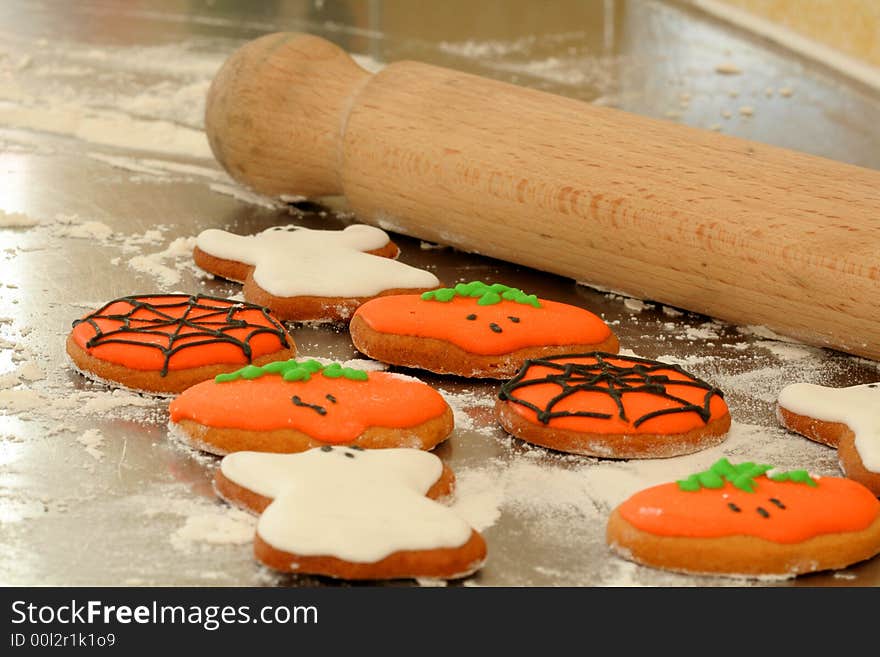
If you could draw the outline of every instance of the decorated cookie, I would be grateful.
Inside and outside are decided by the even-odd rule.
[[[716,445],[724,440],[730,425],[730,416],[721,391],[686,372],[678,366],[640,358],[596,352],[584,354],[567,354],[527,360],[515,377],[502,385],[496,407],[496,416],[503,428],[513,435],[531,443],[565,452],[611,458],[658,458],[690,453]]]
[[[361,306],[353,316],[350,326],[352,339],[357,349],[372,358],[387,363],[468,377],[506,378],[514,375],[526,359],[574,351],[593,350],[618,351],[618,339],[599,317],[580,307],[541,299],[506,285],[473,282],[414,295],[400,295],[377,298]]]
[[[607,540],[611,548],[623,557],[642,564],[686,573],[785,578],[817,571],[844,568],[880,553],[880,503],[867,488],[849,479],[812,476],[802,470],[782,472],[769,465],[746,463],[734,465],[722,458],[709,469],[677,482],[657,486],[638,492],[612,511],[607,528]]]
[[[777,416],[783,426],[806,437],[837,449],[841,468],[846,476],[863,484],[880,498],[880,382],[843,388],[832,388],[804,383],[786,386],[778,396]]]
[[[283,327],[265,308],[253,304],[201,295],[168,294],[129,296],[112,301],[74,323],[66,344],[67,352],[77,368],[86,376],[101,381],[116,383],[135,390],[164,394],[176,393],[219,374],[236,370],[245,364],[260,364],[292,357],[296,354],[294,342]]]
[[[193,258],[199,267],[218,276],[243,283],[244,296],[248,300],[268,307],[284,320],[320,320],[347,321],[354,309],[367,300],[382,295],[424,290],[437,287],[440,281],[433,274],[396,261],[399,250],[384,231],[368,225],[351,225],[342,230],[315,230],[290,225],[271,228],[253,236],[241,236],[217,229],[205,230],[198,236]]]
[[[447,579],[463,577],[479,569],[487,556],[484,539],[448,507],[433,500],[451,495],[454,476],[434,454],[412,449],[363,450],[357,447],[326,446],[297,454],[272,454],[240,451],[225,457],[215,476],[215,487],[220,497],[260,515],[255,540],[256,559],[275,570],[350,579],[438,578]]]
[[[392,373],[348,368],[336,363],[326,365],[314,360],[272,362],[262,367],[249,366],[190,388],[170,403],[170,427],[173,433],[199,449],[220,455],[243,450],[274,452],[299,452],[324,445],[351,445],[366,448],[405,447],[430,450],[448,437],[453,428],[453,413],[443,397],[428,385],[414,378]]]

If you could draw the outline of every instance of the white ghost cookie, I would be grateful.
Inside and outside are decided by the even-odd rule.
[[[326,446],[295,454],[277,454],[258,452],[234,452],[223,459],[215,477],[215,488],[221,497],[260,515],[255,540],[255,555],[262,563],[278,571],[332,576],[340,579],[455,578],[466,576],[480,568],[486,557],[485,539],[448,507],[434,500],[450,495],[454,479],[451,471],[433,454],[412,448],[365,450],[359,448]]]
[[[284,320],[312,320],[347,321],[358,306],[370,299],[389,294],[421,292],[439,287],[441,283],[434,274],[396,261],[399,250],[384,231],[368,225],[351,225],[342,230],[315,230],[290,225],[270,228],[256,235],[243,236],[216,229],[204,230],[197,238],[193,254],[196,265],[220,277],[243,283],[243,295],[248,301],[267,307]]]
[[[783,426],[806,437],[838,449],[838,456],[841,468],[847,477],[860,482],[880,498],[880,383],[876,383],[840,388],[832,388],[806,383],[800,383],[787,386],[778,395],[777,416]]]

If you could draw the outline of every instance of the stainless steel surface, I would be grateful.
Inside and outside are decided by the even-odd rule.
[[[239,286],[202,277],[190,263],[184,240],[211,226],[248,233],[283,222],[336,227],[351,219],[339,198],[295,206],[252,197],[225,178],[210,158],[200,131],[204,92],[216,68],[235,47],[260,34],[281,29],[313,32],[364,56],[367,64],[414,58],[638,112],[798,149],[874,168],[880,167],[879,94],[674,3],[644,1],[439,3],[416,12],[408,2],[31,2],[7,0],[0,11],[0,312],[0,583],[22,585],[325,585],[327,580],[278,576],[258,566],[251,557],[252,520],[215,500],[209,483],[216,460],[171,443],[166,434],[167,402],[113,391],[85,380],[72,370],[62,348],[72,320],[115,296],[163,290],[235,295]],[[625,348],[647,357],[669,357],[725,389],[736,425],[723,446],[702,454],[659,461],[614,462],[555,454],[514,440],[494,425],[491,409],[498,384],[419,375],[446,393],[456,408],[457,432],[437,451],[459,475],[459,509],[484,529],[490,556],[484,569],[464,583],[489,586],[725,586],[745,581],[679,576],[633,565],[610,555],[603,542],[607,510],[627,492],[689,473],[721,454],[838,474],[834,452],[778,429],[771,406],[776,390],[796,380],[844,386],[880,379],[880,363],[774,340],[754,327],[738,327],[594,289],[535,271],[398,237],[403,261],[434,269],[443,281],[486,279],[508,282],[547,297],[585,306],[609,320]],[[357,356],[343,327],[296,326],[293,333],[303,355],[345,359]],[[880,584],[880,558],[837,573],[800,578],[781,585],[863,586]],[[742,74],[722,76],[714,68],[733,61]]]

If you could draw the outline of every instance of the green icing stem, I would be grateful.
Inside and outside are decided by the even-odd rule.
[[[750,493],[754,492],[756,484],[754,479],[775,468],[771,465],[748,462],[737,464],[731,464],[727,459],[722,458],[705,471],[690,475],[687,479],[676,482],[681,490],[688,492],[698,492],[701,488],[718,489],[723,487],[725,482],[729,482],[737,488]],[[801,483],[814,487],[818,485],[805,470],[795,470],[786,472],[774,472],[768,477],[776,482],[790,481],[796,483]]]
[[[258,378],[268,374],[280,375],[285,381],[309,381],[313,374],[319,373],[328,378],[344,378],[357,381],[368,381],[368,375],[366,371],[342,366],[340,363],[331,363],[326,366],[317,361],[312,359],[301,361],[292,359],[285,361],[275,361],[262,366],[248,365],[234,372],[217,375],[215,379],[216,384],[233,381],[240,379],[250,380]]]
[[[541,304],[536,296],[527,294],[520,289],[497,283],[489,285],[480,281],[473,281],[469,283],[459,283],[453,288],[441,288],[423,293],[420,298],[427,301],[449,302],[457,296],[465,298],[478,298],[477,304],[482,306],[498,304],[505,300],[540,308]]]

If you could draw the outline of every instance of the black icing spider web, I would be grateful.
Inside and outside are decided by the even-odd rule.
[[[625,395],[631,393],[648,393],[674,402],[680,405],[647,413],[633,420],[633,426],[637,427],[652,418],[663,415],[694,412],[698,414],[705,424],[711,418],[710,403],[713,395],[724,396],[720,390],[686,372],[678,366],[645,359],[596,352],[585,354],[569,354],[539,359],[527,360],[516,376],[502,385],[499,395],[501,399],[533,409],[541,423],[547,424],[555,417],[587,417],[610,420],[611,414],[586,410],[578,411],[555,411],[554,407],[566,398],[579,391],[601,392],[611,397],[617,406],[619,419],[628,422],[624,401]],[[560,387],[560,393],[548,400],[545,409],[515,395],[520,388],[552,382]],[[702,406],[670,393],[666,387],[670,385],[699,388],[705,391]],[[526,378],[532,365],[550,368],[553,372],[538,378]],[[666,374],[656,374],[657,371],[674,371],[685,376],[686,380],[672,379]],[[578,363],[566,362],[576,358],[593,358],[595,363]],[[624,361],[627,365],[611,363],[606,360]]]
[[[289,346],[283,326],[271,316],[266,308],[253,304],[203,295],[182,295],[144,295],[123,297],[110,302],[84,318],[73,322],[74,327],[82,323],[88,323],[96,334],[86,342],[86,349],[112,343],[123,344],[158,349],[164,356],[161,376],[166,376],[171,357],[181,350],[210,344],[227,343],[237,346],[248,361],[252,360],[251,340],[258,334],[268,333],[277,336],[283,349]],[[260,312],[265,323],[252,323],[237,317],[238,313],[254,310]],[[127,303],[131,308],[123,313],[107,313],[108,308],[120,303]],[[101,328],[96,320],[107,320],[118,324],[118,328],[107,331]],[[127,338],[134,335],[153,336],[160,340],[144,341]],[[230,333],[243,329],[251,329],[242,339]]]

